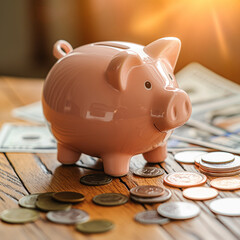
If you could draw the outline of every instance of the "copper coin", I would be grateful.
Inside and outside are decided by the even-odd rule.
[[[218,191],[216,189],[207,187],[190,187],[192,188],[188,188],[183,191],[183,196],[186,198],[193,200],[208,200],[217,197],[218,193]]]
[[[89,174],[84,176],[80,178],[80,183],[85,184],[83,185],[96,186],[105,185],[110,183],[111,181],[112,183],[112,177],[109,176],[101,173],[97,173],[99,174]]]
[[[136,202],[149,204],[154,203],[164,202],[170,199],[172,195],[171,191],[169,189],[165,189],[165,190],[164,194],[158,197],[147,197],[149,198],[143,197],[139,197],[132,195],[130,196],[132,200]]]
[[[165,191],[166,190],[162,187],[151,185],[144,185],[142,186],[138,186],[131,189],[130,188],[130,193],[135,196],[142,197],[157,197],[163,195]]]
[[[199,171],[204,174],[207,175],[215,177],[227,177],[234,176],[240,174],[240,170],[228,172],[216,172],[206,171],[202,169],[199,167]]]
[[[240,189],[240,177],[224,177],[222,178],[217,178],[211,181],[210,184],[212,187],[222,190],[235,190]]]
[[[61,192],[53,193],[52,197],[56,200],[60,202],[75,203],[77,203],[83,201],[85,198],[83,194],[77,192],[63,191],[65,192]]]
[[[161,175],[164,174],[164,170],[160,168],[154,167],[143,167],[145,168],[140,168],[135,170],[133,173],[138,176],[145,177],[156,177]]]
[[[207,181],[207,177],[205,175],[198,173],[193,172],[189,172],[183,171],[185,172],[177,172],[171,173],[166,176],[165,175],[164,182],[167,184],[171,186],[178,187],[189,187],[201,185]]]

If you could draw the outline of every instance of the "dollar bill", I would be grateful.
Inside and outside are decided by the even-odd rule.
[[[2,127],[0,134],[0,152],[20,152],[43,153],[52,153],[56,152],[57,148],[56,141],[46,126],[21,125],[9,123],[5,123]]]

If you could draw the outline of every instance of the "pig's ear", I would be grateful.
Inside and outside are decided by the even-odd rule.
[[[160,58],[168,61],[173,70],[174,70],[179,54],[181,46],[181,42],[178,38],[172,37],[165,37],[167,38],[162,38],[155,41],[149,44],[145,47],[144,48],[144,52],[148,54],[151,57],[155,59],[159,59]]]
[[[107,68],[106,73],[106,77],[107,81],[111,86],[120,91],[124,91],[126,89],[128,77],[128,74],[131,68],[142,64],[142,61],[138,55],[132,52],[122,51],[113,57]]]

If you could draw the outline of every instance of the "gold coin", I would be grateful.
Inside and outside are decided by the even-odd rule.
[[[76,229],[81,232],[86,233],[100,233],[105,232],[111,230],[114,226],[114,225],[111,221],[107,220],[103,220],[99,219],[101,220],[92,220],[84,223],[76,224]]]
[[[183,191],[183,196],[186,198],[193,200],[208,200],[217,197],[218,193],[218,191],[216,189],[207,187],[190,187],[192,188],[188,188]]]
[[[164,182],[167,184],[171,186],[178,187],[191,187],[200,185],[206,182],[207,181],[207,177],[205,175],[198,173],[193,172],[189,172],[183,171],[185,172],[177,172],[171,173],[166,176],[165,175]]]
[[[22,223],[33,222],[37,220],[40,216],[39,212],[36,211],[31,209],[21,208],[12,208],[14,209],[9,209],[5,210],[1,213],[1,217],[2,221],[10,223]]]
[[[71,192],[65,191],[63,192],[58,192],[53,194],[52,197],[56,200],[62,202],[71,203],[75,203],[83,201],[85,198],[83,194],[76,192]]]
[[[235,190],[240,189],[240,177],[224,177],[222,178],[217,178],[211,181],[210,184],[211,186],[220,190]]]

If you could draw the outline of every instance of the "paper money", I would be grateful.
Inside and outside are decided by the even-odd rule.
[[[54,138],[46,126],[19,125],[10,123],[5,123],[2,127],[0,134],[0,152],[20,152],[43,153],[47,153],[56,152],[57,148],[56,140]]]

